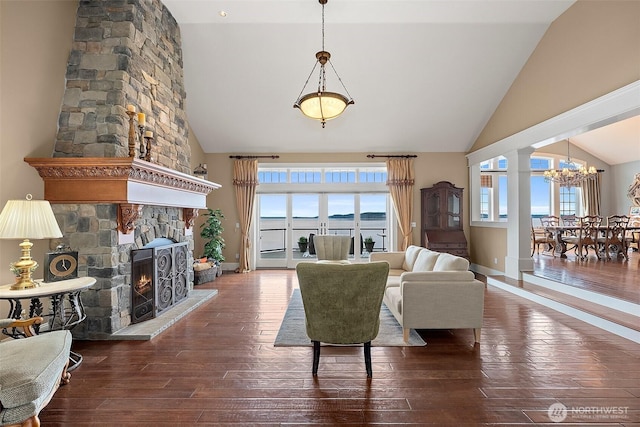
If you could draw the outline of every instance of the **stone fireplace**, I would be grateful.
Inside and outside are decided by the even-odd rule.
[[[58,131],[51,159],[24,159],[39,172],[45,183],[45,199],[50,201],[64,235],[62,242],[79,252],[79,274],[97,278],[97,283],[82,296],[88,318],[74,330],[75,338],[106,339],[131,323],[131,253],[157,238],[166,238],[186,246],[186,263],[191,267],[193,256],[193,220],[199,209],[206,208],[206,195],[219,185],[191,176],[191,157],[184,103],[186,95],[184,91],[180,29],[167,8],[158,0],[110,0],[96,1],[80,0],[77,12],[74,39],[66,70],[66,86],[58,122]],[[150,161],[130,156],[128,145],[130,124],[126,109],[127,104],[146,115],[146,130],[153,133]],[[188,291],[193,287],[193,270],[188,270],[186,279]]]
[[[168,239],[156,239],[142,249],[132,250],[131,259],[131,323],[138,323],[155,317],[186,299],[188,291],[188,252],[187,243],[173,243]]]

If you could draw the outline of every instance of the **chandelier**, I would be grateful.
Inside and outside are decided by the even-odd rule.
[[[316,61],[313,68],[302,89],[298,98],[293,107],[299,109],[306,116],[315,120],[319,120],[324,128],[327,120],[333,119],[341,115],[348,105],[354,104],[354,102],[345,86],[330,60],[331,56],[329,52],[325,51],[324,8],[328,0],[318,0],[322,7],[322,50],[316,53]],[[340,82],[348,97],[339,93],[326,91],[326,72],[325,68],[328,63]],[[311,77],[316,69],[319,63],[319,78],[317,91],[302,95]]]
[[[586,166],[578,165],[571,160],[569,153],[570,143],[568,138],[567,140],[567,160],[561,170],[552,169],[544,171],[545,181],[557,183],[562,187],[575,187],[586,181],[595,179],[599,171],[593,166],[587,168]]]

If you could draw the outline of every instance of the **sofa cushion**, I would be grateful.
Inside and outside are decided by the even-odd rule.
[[[410,245],[405,252],[405,258],[403,264],[403,269],[406,271],[413,271],[413,266],[418,255],[424,248],[414,245]]]
[[[401,315],[402,313],[402,297],[399,286],[385,289],[385,296],[384,300],[386,305],[392,312],[396,312]]]
[[[402,280],[402,276],[399,274],[394,276],[389,275],[387,279],[387,287],[399,287]]]
[[[415,272],[432,271],[440,253],[432,251],[427,249],[422,249],[424,250],[420,251],[413,265],[412,271]]]
[[[434,266],[433,271],[465,271],[469,269],[469,262],[467,259],[450,254],[446,253],[441,253],[436,262]]]
[[[63,368],[68,360],[72,339],[70,331],[54,331],[24,339],[18,339],[4,343],[0,343],[0,351],[2,355],[2,367],[0,371],[0,401],[4,410],[2,422],[18,422],[36,414],[58,385]],[[17,410],[11,412],[12,407]]]

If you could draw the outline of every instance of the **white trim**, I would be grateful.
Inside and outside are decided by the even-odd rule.
[[[466,155],[469,165],[479,163],[503,154],[508,151],[515,150],[531,146],[537,148],[557,142],[577,134],[583,133],[640,114],[640,80],[639,80],[568,111],[487,146]]]
[[[539,277],[532,274],[523,273],[523,280],[529,283],[555,291],[563,293],[593,303],[634,316],[638,316],[640,312],[640,305],[599,293],[575,287],[569,287],[561,283]]]
[[[517,287],[503,283],[491,277],[487,277],[487,285],[506,291],[544,306],[609,332],[632,341],[636,343],[640,343],[640,332],[626,327],[577,309]]]

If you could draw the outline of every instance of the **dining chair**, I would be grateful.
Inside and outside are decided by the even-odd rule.
[[[577,226],[578,224],[578,220],[576,215],[574,214],[570,214],[572,215],[562,215],[560,216],[561,224],[564,226]]]
[[[371,356],[371,341],[378,335],[382,302],[389,271],[389,263],[385,261],[354,264],[301,262],[297,264],[296,270],[305,313],[306,331],[313,345],[313,356],[312,375],[317,376],[320,354],[320,343],[346,345],[363,344],[365,364],[368,379],[372,377]]]
[[[569,214],[560,216],[561,226],[568,227],[578,227],[578,217],[574,214]],[[565,245],[567,244],[566,240],[563,238],[566,236],[576,236],[577,229],[565,229],[562,233],[561,239],[564,241]],[[571,250],[576,250],[576,246],[574,245],[570,247],[567,245],[566,251]]]
[[[621,255],[628,261],[628,241],[626,238],[626,231],[629,221],[629,217],[625,215],[612,215],[607,217],[607,225],[603,236],[598,236],[598,242],[602,247],[605,258],[610,260],[612,253],[615,254],[615,259]]]
[[[544,228],[538,228],[534,227],[532,219],[531,224],[531,229],[532,251],[531,256],[533,256],[536,251],[539,255],[544,253],[545,251],[540,252],[540,245],[544,245],[547,252],[550,251],[555,258],[555,246],[556,240],[553,233],[548,230]]]
[[[563,241],[575,245],[575,250],[576,256],[583,260],[587,259],[589,252],[589,248],[593,248],[598,259],[600,259],[598,238],[603,217],[595,215],[589,215],[591,216],[578,217],[578,224],[579,228],[576,231],[576,236],[567,236],[563,237]]]
[[[631,216],[627,227],[635,227],[631,230],[627,229],[626,233],[625,238],[627,242],[627,246],[634,251],[640,250],[640,231],[636,227],[640,227],[640,216]]]
[[[546,215],[548,216],[544,216],[540,217],[540,222],[543,228],[554,227],[556,227],[560,225],[560,218],[556,216],[552,215]]]

